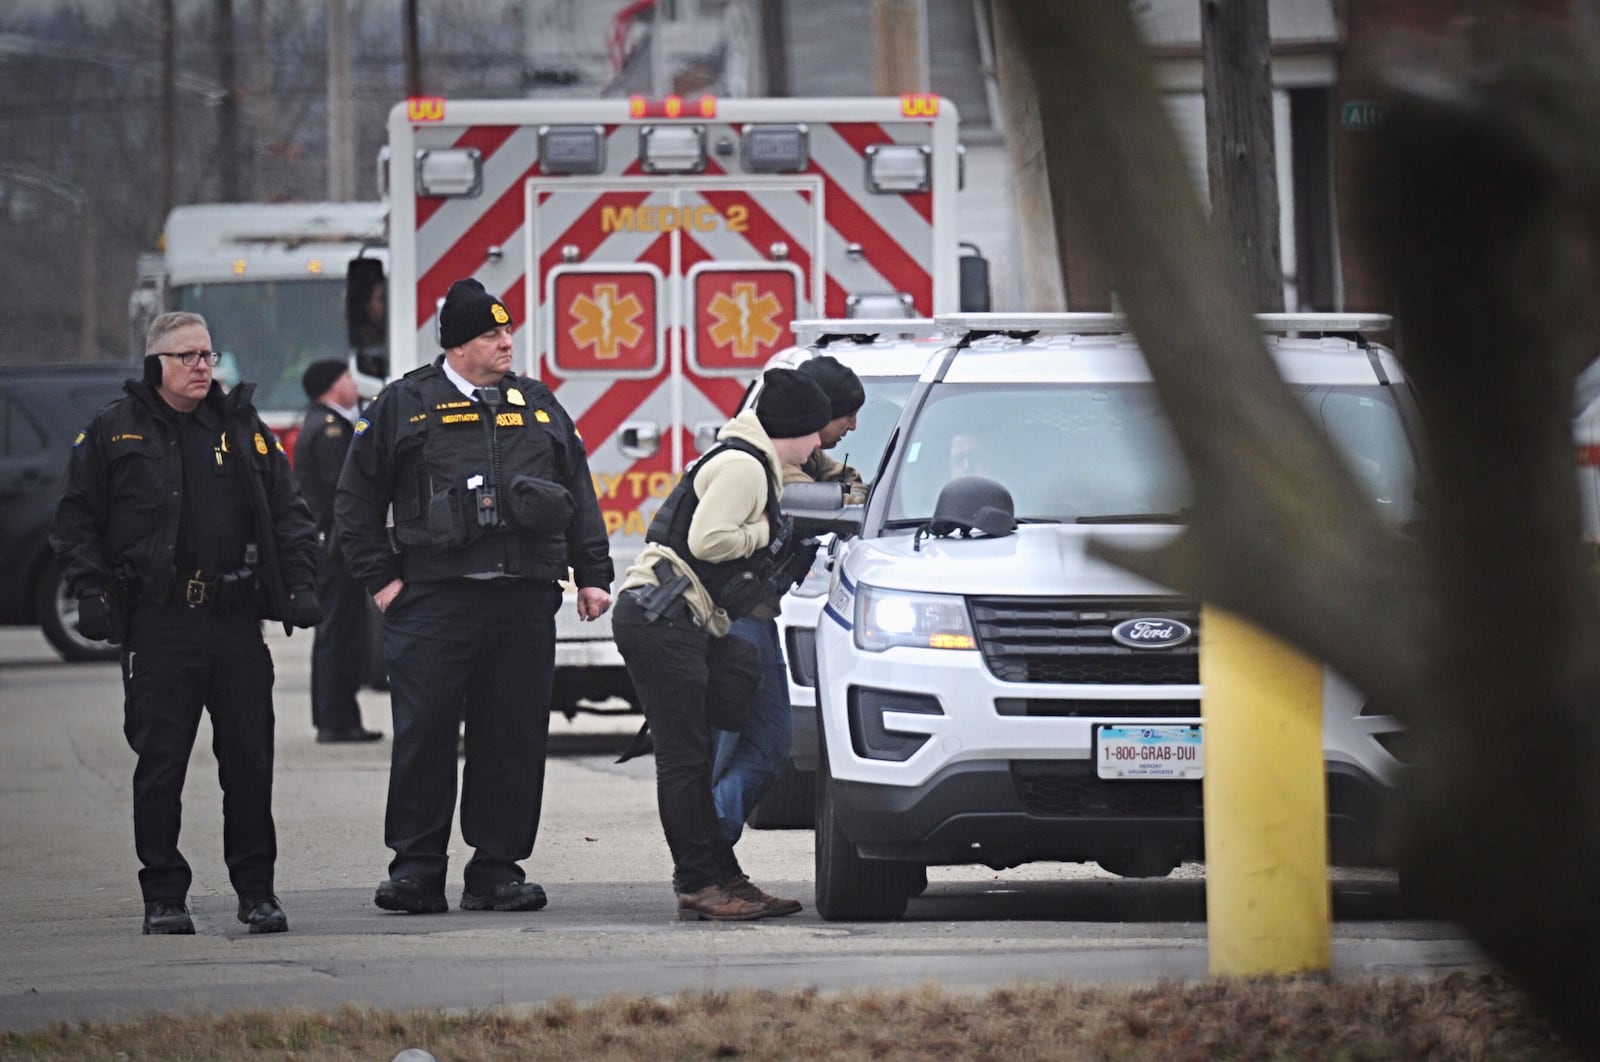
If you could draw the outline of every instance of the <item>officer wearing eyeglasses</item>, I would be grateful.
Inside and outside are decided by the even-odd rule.
[[[195,931],[185,903],[192,872],[178,848],[182,790],[202,710],[209,711],[224,800],[224,853],[241,920],[252,933],[282,932],[289,923],[274,891],[276,847],[271,801],[274,744],[273,665],[262,635],[262,618],[283,620],[286,630],[317,623],[315,526],[279,444],[251,406],[252,384],[241,384],[226,395],[211,374],[217,359],[205,319],[189,312],[158,316],[148,332],[142,379],[126,381],[125,395],[103,408],[74,442],[65,489],[49,536],[69,587],[79,601],[79,633],[123,645],[124,733],[138,759],[133,782],[134,830],[146,934],[190,934]]]

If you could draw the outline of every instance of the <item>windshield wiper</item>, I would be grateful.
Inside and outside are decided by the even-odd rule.
[[[1186,507],[1175,511],[1151,513],[1151,512],[1113,514],[1103,514],[1083,515],[1076,517],[1075,522],[1079,524],[1185,524],[1189,521],[1190,509]]]

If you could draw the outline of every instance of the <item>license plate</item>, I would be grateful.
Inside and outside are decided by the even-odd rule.
[[[1204,762],[1202,731],[1200,725],[1096,725],[1094,751],[1098,777],[1105,779],[1189,780],[1202,778]]]

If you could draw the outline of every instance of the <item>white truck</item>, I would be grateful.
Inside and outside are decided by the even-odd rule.
[[[139,256],[137,283],[130,297],[130,341],[134,357],[141,357],[148,323],[162,312],[184,310],[203,314],[222,357],[215,374],[225,387],[244,380],[257,384],[256,406],[290,454],[306,400],[301,384],[302,371],[312,361],[350,356],[345,307],[347,262],[363,254],[379,254],[385,238],[385,205],[377,202],[339,203],[222,203],[179,206],[167,218],[160,252]]]
[[[983,260],[962,253],[955,226],[961,163],[955,108],[935,95],[849,99],[644,99],[408,100],[389,114],[387,157],[390,218],[388,378],[396,378],[438,356],[437,309],[451,282],[472,275],[503,300],[517,322],[515,370],[545,381],[579,425],[620,573],[641,547],[648,523],[688,463],[705,450],[771,356],[794,343],[789,322],[812,317],[917,317],[986,305]],[[570,606],[559,613],[554,709],[596,708],[632,694],[606,620],[579,625]]]

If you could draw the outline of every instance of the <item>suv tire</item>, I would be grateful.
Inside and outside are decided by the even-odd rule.
[[[120,657],[121,648],[108,642],[85,639],[77,630],[77,601],[67,594],[60,567],[53,559],[44,564],[35,585],[34,608],[42,631],[49,642],[64,659],[70,662],[114,661]]]
[[[835,814],[831,773],[824,765],[818,788],[815,847],[815,898],[819,915],[826,921],[893,921],[904,915],[917,875],[925,871],[920,865],[861,858],[840,827]]]

